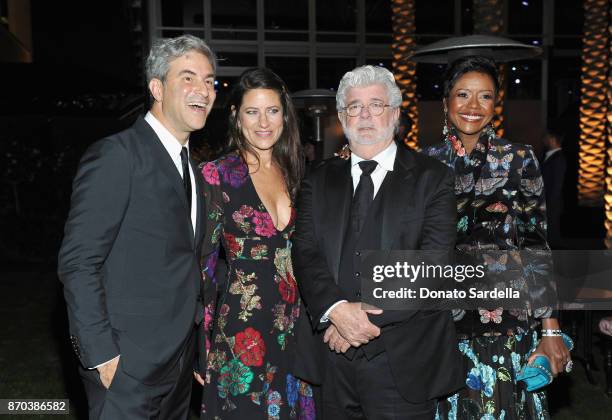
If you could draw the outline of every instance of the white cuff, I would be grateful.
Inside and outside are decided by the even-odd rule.
[[[320,323],[325,323],[329,321],[329,319],[328,317],[331,312],[337,305],[341,303],[348,302],[347,300],[340,300],[331,305],[328,309],[323,315],[320,320]]]

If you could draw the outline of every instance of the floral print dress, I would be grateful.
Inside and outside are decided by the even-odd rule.
[[[454,169],[458,216],[457,233],[457,248],[468,249],[514,250],[533,249],[547,250],[546,235],[545,204],[542,181],[537,160],[530,146],[509,142],[494,135],[490,128],[483,131],[469,156],[453,128],[442,143],[425,149],[424,153],[436,158]],[[527,392],[522,384],[516,382],[516,375],[526,364],[529,356],[539,342],[534,328],[538,323],[536,318],[551,316],[550,310],[546,313],[488,308],[477,311],[454,311],[459,340],[459,349],[464,357],[465,389],[439,403],[436,419],[480,419],[549,419],[545,392]],[[488,267],[503,266],[505,261],[490,261]]]
[[[202,419],[314,419],[314,403],[311,387],[293,377],[290,372],[294,350],[294,330],[300,309],[300,298],[291,263],[291,236],[294,229],[295,213],[293,209],[290,223],[282,230],[278,230],[257,193],[248,172],[248,168],[238,154],[233,153],[202,166],[208,210],[208,227],[213,229],[211,243],[205,244],[203,271],[206,294],[204,326],[208,333],[206,343],[208,354],[202,408]],[[220,295],[216,303],[214,290],[218,288],[214,275],[221,244],[224,249],[229,268],[226,282],[220,282]]]

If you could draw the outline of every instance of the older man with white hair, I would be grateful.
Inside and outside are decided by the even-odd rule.
[[[338,115],[351,150],[351,159],[332,158],[311,173],[303,183],[297,206],[298,214],[293,242],[293,262],[297,279],[306,305],[309,319],[302,319],[302,324],[311,326],[310,348],[303,347],[297,358],[296,374],[322,386],[322,418],[401,419],[433,419],[436,399],[461,388],[460,363],[452,320],[448,312],[432,311],[392,311],[363,308],[361,302],[360,255],[363,250],[450,250],[454,248],[456,215],[452,174],[444,165],[394,142],[394,135],[400,114],[401,94],[392,73],[381,67],[363,66],[346,73],[340,82],[336,98]],[[303,344],[309,332],[304,327],[299,334]]]

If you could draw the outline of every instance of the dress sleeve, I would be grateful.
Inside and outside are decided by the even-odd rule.
[[[549,249],[546,238],[546,207],[543,182],[538,162],[531,147],[526,147],[521,173],[521,178],[519,192],[517,200],[518,238],[518,243],[519,249],[538,249],[547,250]]]
[[[203,288],[204,320],[201,330],[204,340],[201,340],[201,345],[205,345],[206,354],[210,348],[210,337],[212,330],[217,294],[217,288],[218,282],[215,273],[219,257],[220,246],[224,229],[223,224],[224,217],[223,194],[220,183],[219,171],[217,165],[213,162],[207,162],[200,166],[202,176],[204,180],[203,185],[204,196],[207,211],[206,216],[206,234],[202,250],[201,261]]]
[[[530,299],[534,317],[539,318],[556,318],[558,314],[553,309],[557,302],[557,294],[553,276],[552,256],[546,239],[547,235],[546,206],[543,182],[538,162],[531,147],[526,147],[522,168],[521,181],[518,197],[518,241],[519,249],[524,250],[522,257],[524,274],[529,285],[529,289],[534,291]]]

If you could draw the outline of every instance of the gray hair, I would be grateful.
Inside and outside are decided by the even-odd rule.
[[[207,44],[200,38],[190,35],[184,35],[174,38],[162,38],[154,42],[146,61],[145,69],[148,84],[153,78],[164,81],[169,70],[169,65],[171,61],[186,54],[190,51],[195,51],[204,55],[208,59],[215,74],[217,66],[216,56]]]
[[[341,79],[336,96],[336,106],[338,111],[343,111],[346,106],[346,94],[349,89],[355,87],[362,87],[379,84],[384,86],[387,91],[388,99],[390,107],[400,107],[402,100],[402,95],[400,90],[395,81],[393,74],[385,68],[371,65],[365,65],[354,69],[346,73]]]

